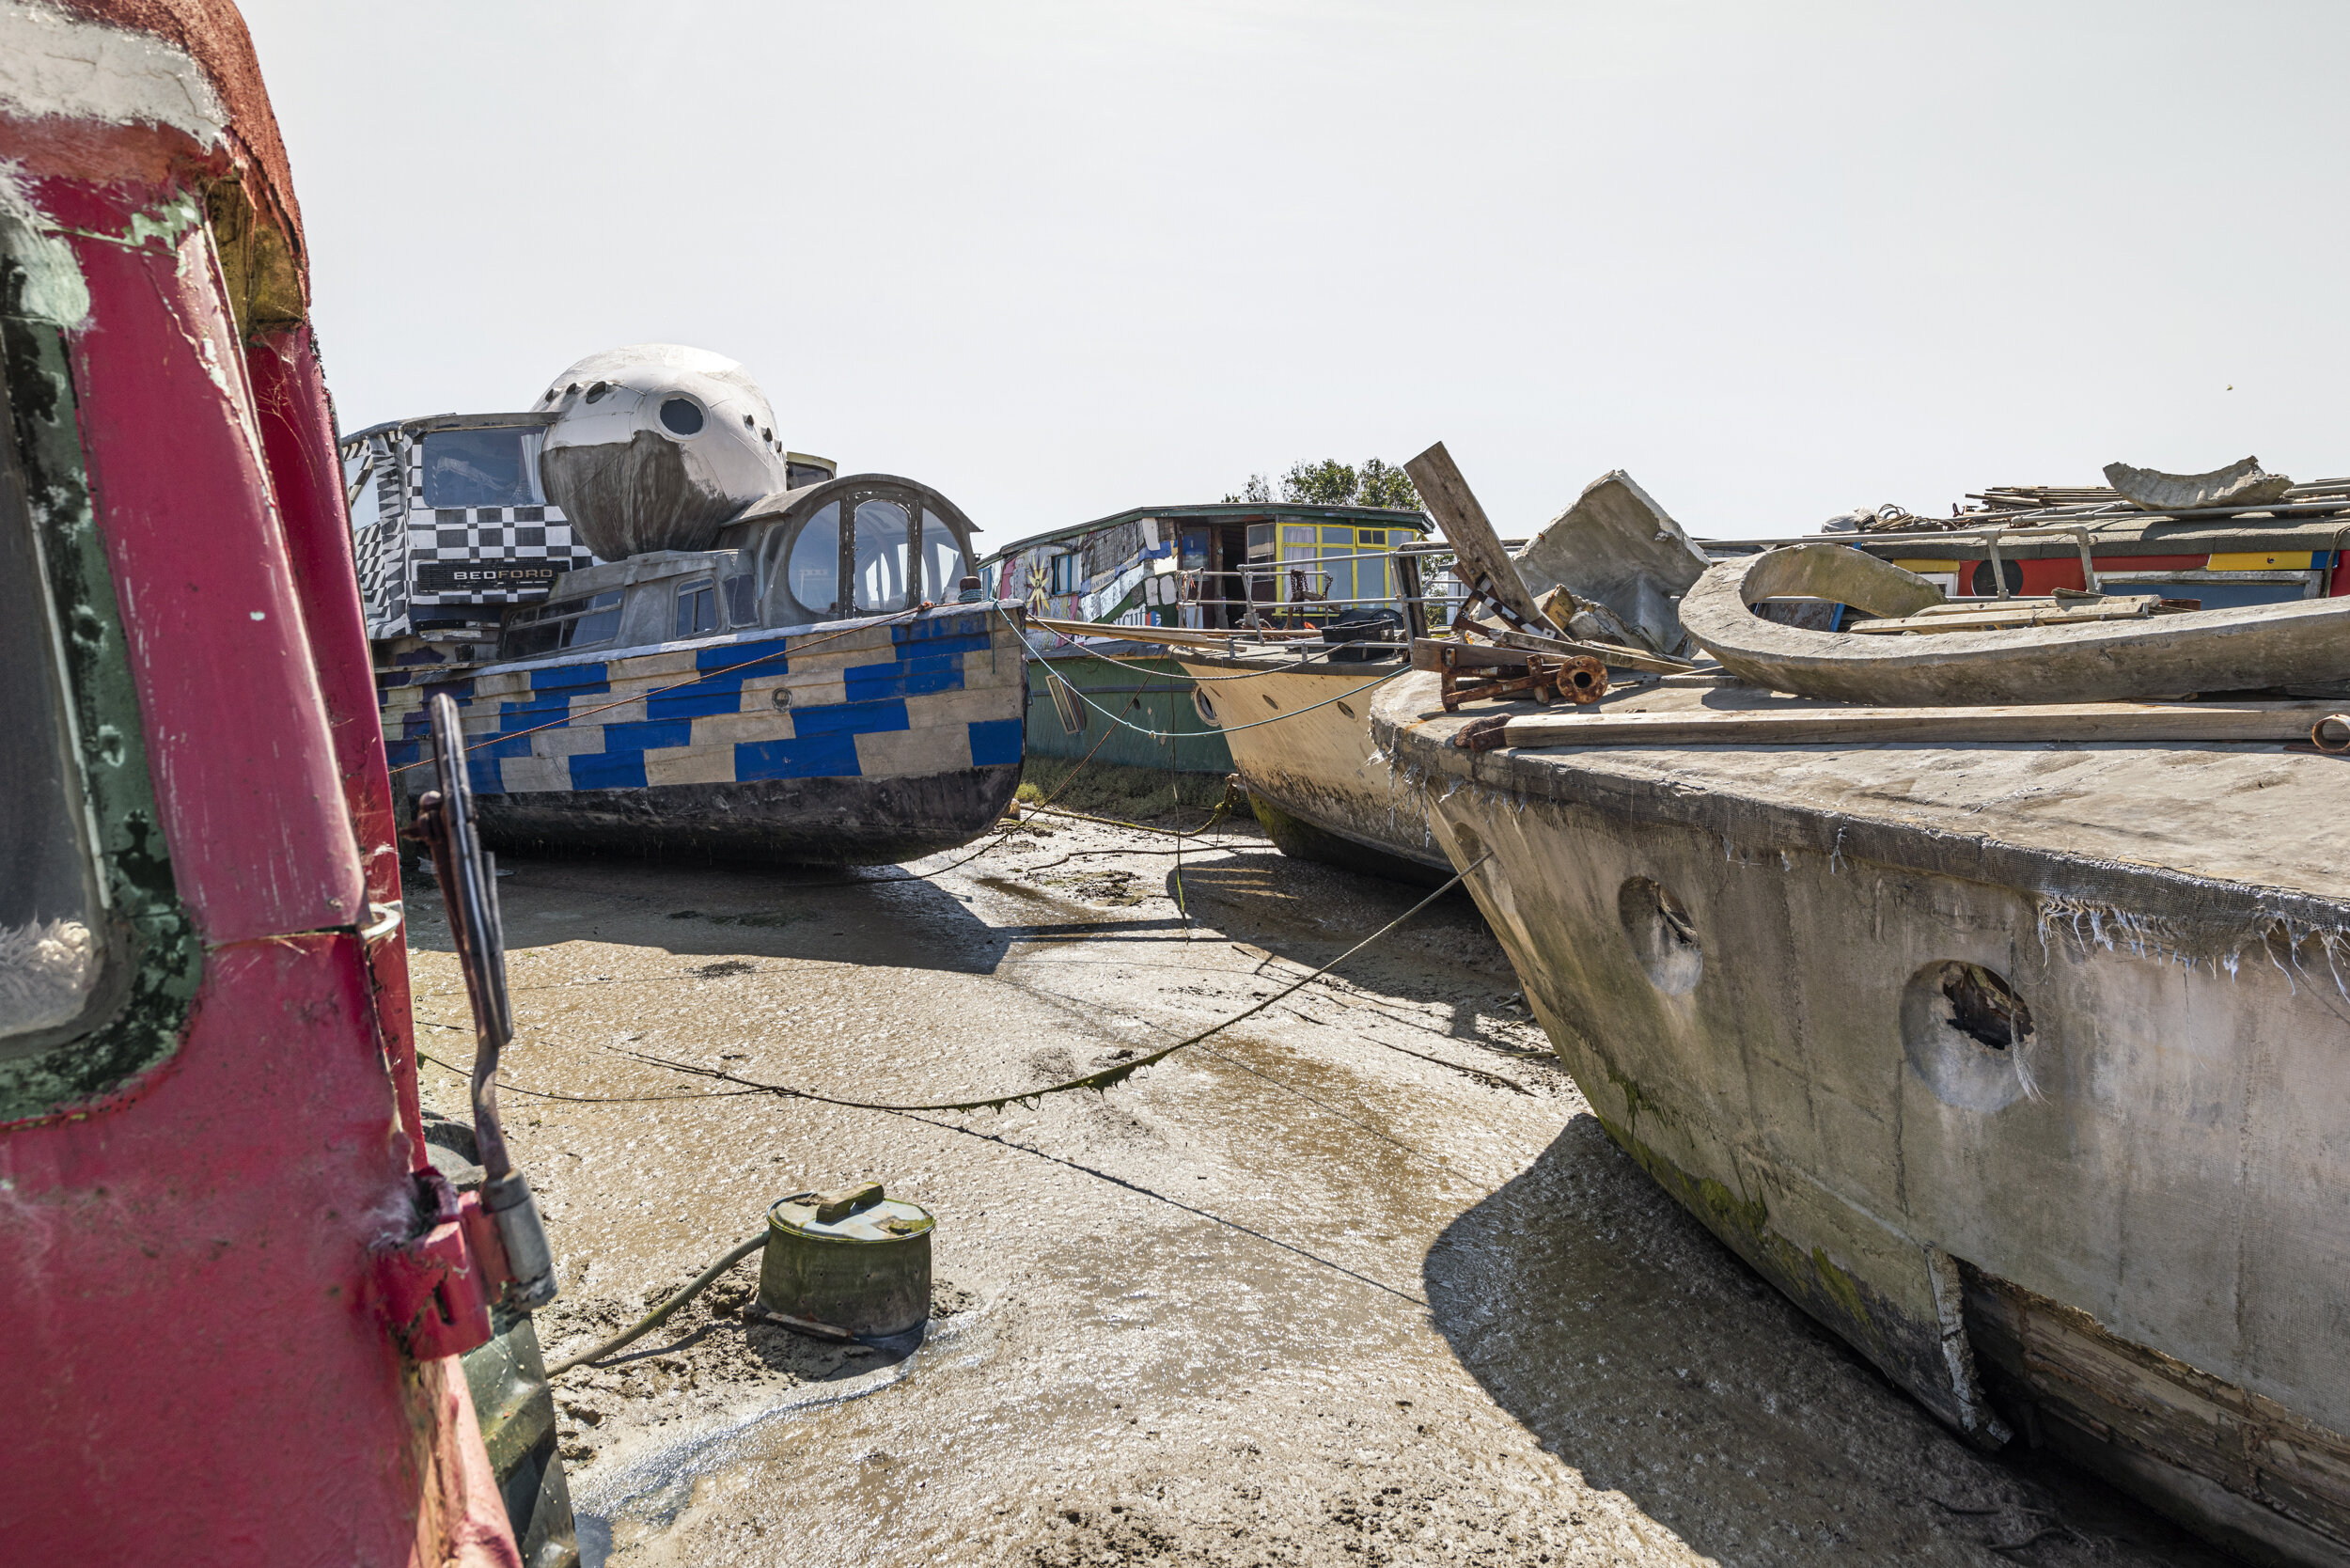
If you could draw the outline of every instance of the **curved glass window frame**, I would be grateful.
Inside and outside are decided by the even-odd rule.
[[[960,589],[961,579],[976,572],[954,530],[933,509],[926,507],[921,510],[920,541],[923,597],[937,603],[951,603]],[[943,542],[944,552],[937,549]]]
[[[853,612],[858,615],[893,614],[907,608],[915,600],[916,537],[921,509],[896,496],[874,495],[858,498],[854,504],[853,528],[843,527],[854,554],[849,563]],[[868,575],[874,579],[869,588]]]
[[[68,692],[64,632],[47,579],[43,549],[13,441],[0,454],[0,724],[12,742],[0,755],[0,973],[9,980],[0,995],[0,1056],[24,1056],[85,1029],[122,958],[103,939],[104,913]]]
[[[744,518],[732,544],[756,559],[763,626],[778,630],[896,612],[854,604],[856,557],[854,520],[859,507],[881,501],[901,510],[905,519],[903,542],[897,545],[901,581],[909,567],[925,565],[927,522],[942,533],[959,554],[963,575],[972,575],[977,556],[970,521],[951,502],[930,487],[892,477],[857,475],[808,486],[793,493],[794,503],[779,511]],[[820,538],[832,542],[830,587],[838,596],[844,577],[850,580],[851,602],[809,603],[801,596],[799,573],[822,548]],[[919,592],[921,585],[902,581],[912,599],[950,602],[957,583],[948,582],[946,594]],[[845,530],[838,521],[844,514],[853,520]],[[929,534],[926,544],[936,544],[938,534]]]
[[[819,623],[839,614],[840,551],[838,534],[839,501],[836,500],[817,508],[796,524],[788,523],[783,525],[790,535],[776,570],[787,604],[793,612]],[[825,562],[835,597],[821,605],[811,604],[800,596],[797,572],[818,571],[814,557],[803,562],[802,544],[828,539],[832,547]]]

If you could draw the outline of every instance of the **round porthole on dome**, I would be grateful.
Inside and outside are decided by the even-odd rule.
[[[705,416],[699,405],[691,400],[683,397],[672,397],[664,400],[659,409],[659,417],[663,427],[672,434],[681,437],[689,437],[699,433],[704,428]]]

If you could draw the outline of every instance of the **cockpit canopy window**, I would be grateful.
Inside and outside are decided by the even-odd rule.
[[[615,588],[585,598],[538,605],[514,612],[508,619],[499,655],[511,660],[576,648],[590,648],[613,639],[619,628],[622,593]]]
[[[894,613],[919,602],[951,603],[969,571],[968,522],[927,488],[878,477],[842,480],[801,503],[806,514],[784,513],[756,550],[759,569],[765,580],[769,625],[805,624],[847,615]]]
[[[855,513],[854,582],[855,609],[862,612],[888,613],[905,608],[908,603],[909,513],[906,508],[892,501],[870,500],[858,503]]]
[[[960,588],[961,579],[969,573],[966,559],[957,541],[955,535],[934,511],[925,510],[923,515],[922,548],[924,566],[924,597],[938,603],[951,602]]]
[[[838,504],[835,501],[816,510],[802,525],[791,546],[786,567],[786,587],[794,609],[806,618],[820,619],[838,613]]]
[[[435,508],[470,508],[545,505],[540,479],[539,459],[545,433],[540,427],[492,427],[427,431],[421,439],[424,505]]]

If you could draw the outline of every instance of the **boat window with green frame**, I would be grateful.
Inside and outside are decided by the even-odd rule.
[[[149,771],[136,692],[113,581],[91,499],[62,320],[86,311],[86,298],[55,309],[56,258],[32,270],[10,249],[0,255],[0,1123],[46,1116],[102,1095],[174,1052],[201,976],[202,948],[176,887]],[[26,231],[0,226],[0,244],[39,243]]]

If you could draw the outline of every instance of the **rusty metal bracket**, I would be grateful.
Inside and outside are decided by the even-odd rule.
[[[1434,670],[1440,675],[1441,699],[1446,712],[1456,712],[1463,703],[1528,695],[1543,702],[1566,701],[1579,706],[1597,701],[1608,691],[1609,676],[1604,660],[1589,656],[1544,653],[1493,646],[1424,639],[1414,644],[1414,667]]]

